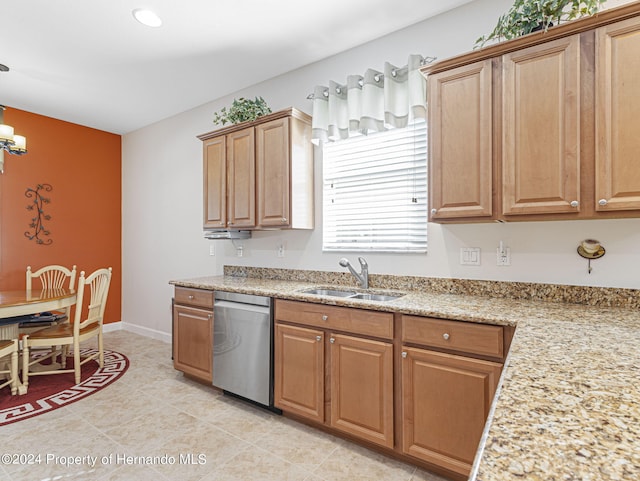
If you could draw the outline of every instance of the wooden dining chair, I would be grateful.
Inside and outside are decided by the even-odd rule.
[[[0,389],[8,385],[10,386],[12,396],[16,394],[18,386],[18,339],[13,340],[0,340],[0,374],[4,374],[5,381],[0,384]]]
[[[79,383],[81,379],[81,366],[90,360],[98,358],[99,366],[103,367],[104,362],[103,345],[103,318],[113,269],[109,267],[96,270],[86,278],[83,270],[78,281],[76,308],[73,322],[55,325],[23,336],[23,386],[28,386],[28,376],[47,374],[75,373],[75,383]],[[63,346],[61,364],[60,369],[56,364],[58,351],[43,355],[30,355],[30,349],[37,347],[45,347]],[[97,352],[81,359],[80,354],[80,343],[97,336],[98,346]],[[73,347],[74,365],[73,369],[66,369],[66,360],[69,346]],[[90,295],[86,309],[87,313],[83,320],[85,291],[88,286]],[[51,369],[40,363],[51,358]],[[40,364],[36,372],[34,368],[36,364]]]
[[[61,289],[63,288],[74,289],[77,273],[75,264],[71,270],[61,265],[49,265],[41,268],[34,272],[31,271],[31,266],[27,266],[26,277],[26,290],[31,292],[33,285],[33,280],[39,280],[42,289]],[[70,319],[71,306],[64,309],[65,321]]]

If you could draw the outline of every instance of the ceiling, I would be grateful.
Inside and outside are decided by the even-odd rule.
[[[0,63],[10,67],[10,72],[0,73],[0,104],[119,134],[124,134],[262,81],[330,56],[466,3],[472,0],[327,0],[316,2],[301,0],[183,0],[2,0],[3,22],[0,31]],[[150,8],[162,18],[164,24],[158,28],[145,27],[132,17],[135,8]]]

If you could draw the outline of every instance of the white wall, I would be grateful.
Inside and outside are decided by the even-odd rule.
[[[167,339],[171,328],[170,302],[173,289],[167,282],[172,279],[221,274],[223,265],[241,265],[339,271],[338,255],[321,251],[321,164],[316,161],[316,230],[255,232],[252,239],[234,242],[243,245],[244,257],[237,258],[232,241],[206,241],[202,236],[202,150],[196,135],[218,128],[212,122],[213,113],[240,96],[263,96],[274,111],[291,106],[310,112],[311,106],[306,97],[316,84],[326,84],[329,79],[343,80],[348,74],[364,72],[368,67],[381,69],[385,60],[403,66],[408,55],[414,53],[445,58],[469,51],[478,37],[492,30],[499,15],[508,9],[512,0],[478,0],[457,9],[354,49],[286,74],[126,135],[123,142],[123,321],[143,333]],[[429,224],[429,253],[420,255],[367,254],[371,273],[541,282],[616,287],[640,288],[640,277],[637,272],[640,261],[640,219],[618,220],[457,225],[451,226]],[[576,248],[583,238],[598,238],[607,249],[606,257],[593,262],[593,272],[587,275],[587,261],[577,255]],[[460,266],[458,249],[464,246],[482,248],[481,266]],[[512,266],[496,267],[495,251],[500,239],[511,248]],[[285,258],[277,258],[277,245],[285,244]],[[214,245],[216,256],[209,256],[210,245]]]

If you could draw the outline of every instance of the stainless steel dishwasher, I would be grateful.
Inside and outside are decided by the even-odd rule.
[[[234,394],[273,409],[273,369],[272,336],[273,328],[271,298],[267,297],[220,291],[216,291],[214,299],[213,371],[213,385],[228,393]]]

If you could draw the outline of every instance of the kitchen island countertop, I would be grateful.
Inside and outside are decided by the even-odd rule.
[[[638,309],[474,296],[403,289],[405,295],[393,301],[381,302],[333,297],[329,298],[300,292],[315,287],[326,287],[325,283],[229,276],[214,276],[171,281],[176,286],[247,293],[296,300],[473,322],[512,326],[516,329],[470,479],[480,481],[525,480],[555,481],[566,480],[640,480],[640,313]]]

